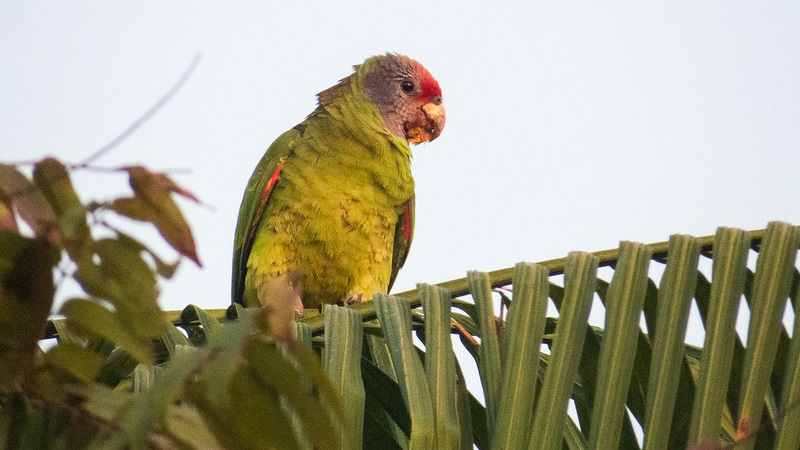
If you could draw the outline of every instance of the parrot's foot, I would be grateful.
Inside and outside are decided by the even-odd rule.
[[[347,306],[351,306],[360,302],[364,301],[364,297],[363,294],[359,293],[360,294],[350,294],[345,301],[345,305]]]

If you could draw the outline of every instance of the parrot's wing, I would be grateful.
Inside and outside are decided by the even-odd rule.
[[[415,196],[413,196],[404,204],[395,229],[395,233],[392,262],[392,269],[387,291],[390,292],[396,278],[400,269],[404,264],[407,257],[413,236],[415,208]]]
[[[234,242],[233,268],[232,279],[232,301],[238,303],[243,303],[247,264],[252,246],[262,217],[274,188],[279,181],[284,162],[290,155],[294,147],[294,143],[302,132],[294,127],[277,138],[264,155],[253,172],[246,188],[239,212]]]

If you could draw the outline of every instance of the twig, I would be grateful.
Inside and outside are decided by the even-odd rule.
[[[97,159],[102,156],[125,140],[165,105],[182,87],[188,80],[199,63],[202,55],[198,53],[178,80],[162,97],[141,116],[124,130],[121,134],[116,137],[73,168],[83,168],[87,166]]]
[[[452,324],[458,331],[462,336],[471,342],[475,346],[479,348],[480,344],[475,337],[471,334],[458,322],[454,319],[450,319]]]

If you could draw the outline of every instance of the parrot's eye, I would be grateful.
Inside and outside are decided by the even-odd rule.
[[[405,93],[410,94],[413,92],[415,87],[413,82],[408,80],[405,80],[400,83],[401,90]]]

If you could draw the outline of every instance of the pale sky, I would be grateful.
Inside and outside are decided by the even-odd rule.
[[[203,59],[189,82],[156,116],[95,166],[109,168],[133,163],[172,173],[178,182],[201,198],[207,206],[180,202],[194,230],[203,270],[185,261],[174,279],[162,285],[161,307],[178,310],[190,303],[221,309],[229,304],[232,240],[241,194],[253,168],[272,140],[314,110],[316,94],[351,72],[351,66],[374,54],[395,50],[423,62],[441,84],[449,120],[440,139],[414,148],[414,167],[417,189],[416,229],[411,252],[394,291],[461,277],[470,269],[489,270],[565,256],[571,250],[593,251],[616,247],[619,240],[664,241],[672,233],[713,234],[718,225],[757,229],[776,219],[800,225],[800,2],[676,1],[657,5],[641,2],[445,2],[359,3],[144,1],[131,2],[17,1],[0,1],[0,161],[30,161],[49,155],[77,163],[111,140],[149,108],[177,79],[198,51]],[[127,191],[125,176],[86,170],[74,175],[83,198],[108,199]]]

